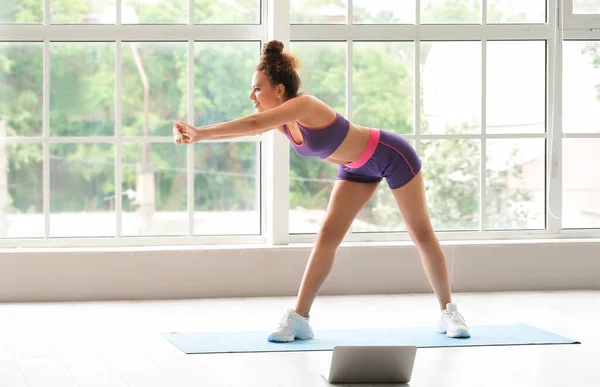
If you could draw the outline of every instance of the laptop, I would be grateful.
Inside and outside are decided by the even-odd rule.
[[[335,346],[333,350],[332,359],[328,377],[322,376],[329,384],[380,383],[408,383],[411,379],[417,348],[416,346]]]

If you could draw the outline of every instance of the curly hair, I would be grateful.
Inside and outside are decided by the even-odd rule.
[[[272,86],[276,86],[282,84],[285,88],[284,98],[287,100],[298,96],[298,91],[301,86],[301,81],[297,71],[299,67],[299,59],[293,55],[283,51],[284,45],[281,41],[273,40],[264,45],[260,61],[256,68],[257,71],[264,71]]]

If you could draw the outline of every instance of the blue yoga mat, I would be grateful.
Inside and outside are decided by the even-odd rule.
[[[414,345],[420,348],[476,346],[525,345],[554,344],[580,344],[580,342],[525,324],[515,325],[485,326],[475,326],[470,328],[471,337],[462,339],[449,338],[443,334],[438,334],[430,327],[386,328],[384,329],[316,330],[314,339],[306,340],[298,340],[288,343],[274,343],[267,340],[268,331],[181,333],[177,332],[165,333],[161,335],[186,354],[262,352],[301,351],[323,351],[332,350],[335,345]]]

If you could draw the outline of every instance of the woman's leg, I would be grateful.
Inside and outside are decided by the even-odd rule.
[[[441,311],[440,317],[436,329],[437,333],[443,333],[452,338],[465,338],[470,337],[469,329],[464,319],[451,299],[451,293],[445,257],[432,227],[427,207],[422,174],[420,170],[409,182],[399,188],[393,189],[392,191],[405,221],[409,234],[420,252],[424,268],[438,301]]]
[[[437,299],[441,310],[446,309],[446,304],[451,302],[451,294],[445,257],[432,227],[427,207],[423,179],[420,171],[405,185],[392,191],[396,200],[407,227],[410,236],[420,253],[424,268]]]
[[[344,180],[338,180],[335,184],[329,202],[325,219],[318,234],[306,268],[298,294],[295,310],[299,315],[307,317],[320,288],[330,272],[333,265],[336,251],[356,216],[372,196],[380,183],[361,183]]]

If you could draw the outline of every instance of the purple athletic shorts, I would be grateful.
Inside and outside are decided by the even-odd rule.
[[[368,143],[360,157],[352,163],[339,165],[337,176],[338,180],[347,180],[357,182],[368,183],[379,182],[385,177],[390,189],[395,189],[401,187],[406,184],[420,171],[422,163],[414,149],[406,140],[396,133],[374,128],[371,129]]]

